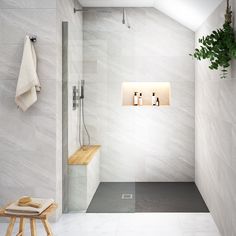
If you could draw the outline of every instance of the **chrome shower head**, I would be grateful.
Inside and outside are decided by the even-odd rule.
[[[112,11],[108,9],[100,8],[102,9],[96,8],[77,8],[79,9],[75,8],[74,9],[74,13],[80,12],[84,13],[83,12],[87,13],[86,12],[101,13],[112,13]]]
[[[123,8],[123,15],[122,24],[125,24],[126,23],[125,18],[125,8]]]
[[[122,24],[126,25],[129,30],[131,27],[128,20],[127,13],[124,7],[123,9],[123,13]]]

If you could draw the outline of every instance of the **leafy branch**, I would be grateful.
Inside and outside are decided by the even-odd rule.
[[[198,60],[206,59],[210,59],[210,64],[209,68],[212,70],[217,70],[221,67],[222,73],[221,78],[226,78],[227,74],[227,68],[230,67],[230,62],[232,59],[236,59],[236,43],[235,39],[234,30],[231,25],[232,23],[232,11],[227,0],[227,8],[225,16],[225,22],[222,28],[215,30],[209,35],[205,37],[199,38],[200,48],[195,49],[194,54],[189,54]]]

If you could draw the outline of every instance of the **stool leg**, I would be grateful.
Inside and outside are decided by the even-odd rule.
[[[16,219],[16,217],[11,217],[10,220],[10,224],[9,222],[8,228],[6,234],[6,236],[11,236],[12,234],[12,233]]]
[[[47,236],[53,236],[50,225],[49,224],[47,220],[45,219],[41,219],[42,222],[47,233]]]
[[[32,236],[36,236],[37,235],[36,228],[36,224],[35,219],[31,218],[30,221],[31,235]]]
[[[19,227],[19,231],[17,235],[18,236],[24,236],[24,232],[25,220],[22,216],[20,219]]]

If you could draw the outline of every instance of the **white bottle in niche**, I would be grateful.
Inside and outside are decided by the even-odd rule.
[[[155,94],[155,92],[153,92],[152,95],[152,106],[156,106],[157,104],[157,98]]]
[[[142,94],[141,92],[138,100],[139,107],[140,106],[144,105],[143,104],[143,101]]]
[[[139,92],[135,92],[134,94],[133,101],[133,105],[136,106],[138,105],[138,99],[139,101],[137,93]]]
[[[158,96],[156,100],[156,105],[159,106],[160,106],[160,102]]]

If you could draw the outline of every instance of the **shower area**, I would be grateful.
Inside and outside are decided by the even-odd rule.
[[[71,20],[62,23],[63,73],[63,206],[64,212],[109,213],[156,212],[208,212],[207,208],[194,182],[194,107],[194,62],[187,56],[194,50],[194,33],[154,8],[83,8],[79,5],[74,8]],[[143,95],[143,106],[133,106],[133,95],[135,91]],[[153,106],[148,103],[154,91],[160,97],[160,106]]]

